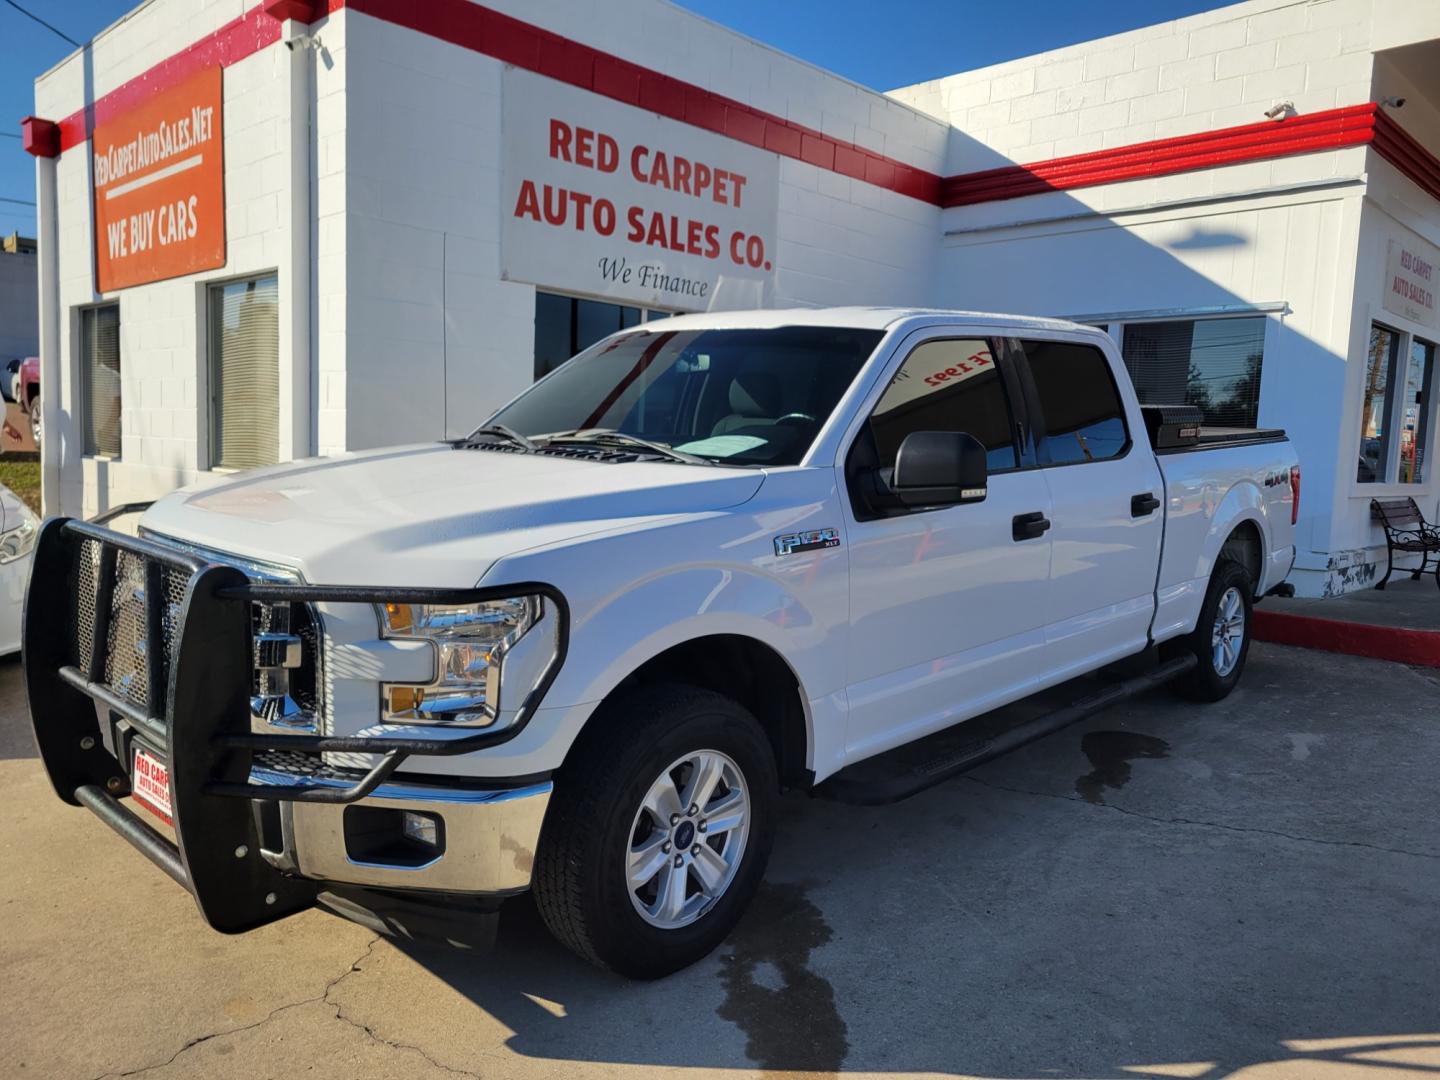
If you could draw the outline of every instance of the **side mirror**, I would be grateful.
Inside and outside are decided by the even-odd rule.
[[[932,431],[911,432],[903,441],[896,456],[891,487],[901,502],[910,507],[932,507],[984,501],[987,493],[987,454],[980,442],[967,433]]]

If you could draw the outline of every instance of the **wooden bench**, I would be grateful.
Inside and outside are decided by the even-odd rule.
[[[1432,553],[1436,555],[1436,584],[1440,588],[1440,529],[1426,521],[1413,498],[1405,497],[1390,499],[1371,499],[1371,517],[1384,527],[1387,543],[1387,572],[1375,588],[1383,591],[1392,573],[1395,552],[1420,553],[1422,558],[1420,566],[1411,572],[1412,578],[1418,580],[1425,571]]]

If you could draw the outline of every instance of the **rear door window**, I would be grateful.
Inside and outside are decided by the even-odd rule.
[[[1109,362],[1098,347],[1065,341],[1023,340],[1019,343],[1027,361],[1041,415],[1035,421],[1040,465],[1066,465],[1122,458],[1131,444],[1123,406]]]

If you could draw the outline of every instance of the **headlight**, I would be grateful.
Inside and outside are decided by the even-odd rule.
[[[388,722],[422,724],[440,723],[484,727],[494,722],[499,710],[500,677],[504,654],[542,617],[543,603],[539,596],[525,596],[469,605],[395,604],[377,605],[384,637],[429,641],[435,650],[435,674],[429,684],[385,684],[382,688],[383,719]]]
[[[16,527],[0,534],[0,565],[13,562],[27,555],[33,550],[38,534],[38,523],[35,517],[26,511],[21,523]]]

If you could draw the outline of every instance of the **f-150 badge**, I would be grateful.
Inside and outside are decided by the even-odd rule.
[[[774,547],[777,557],[797,553],[801,553],[839,546],[840,542],[837,529],[832,527],[777,536],[774,540]]]

